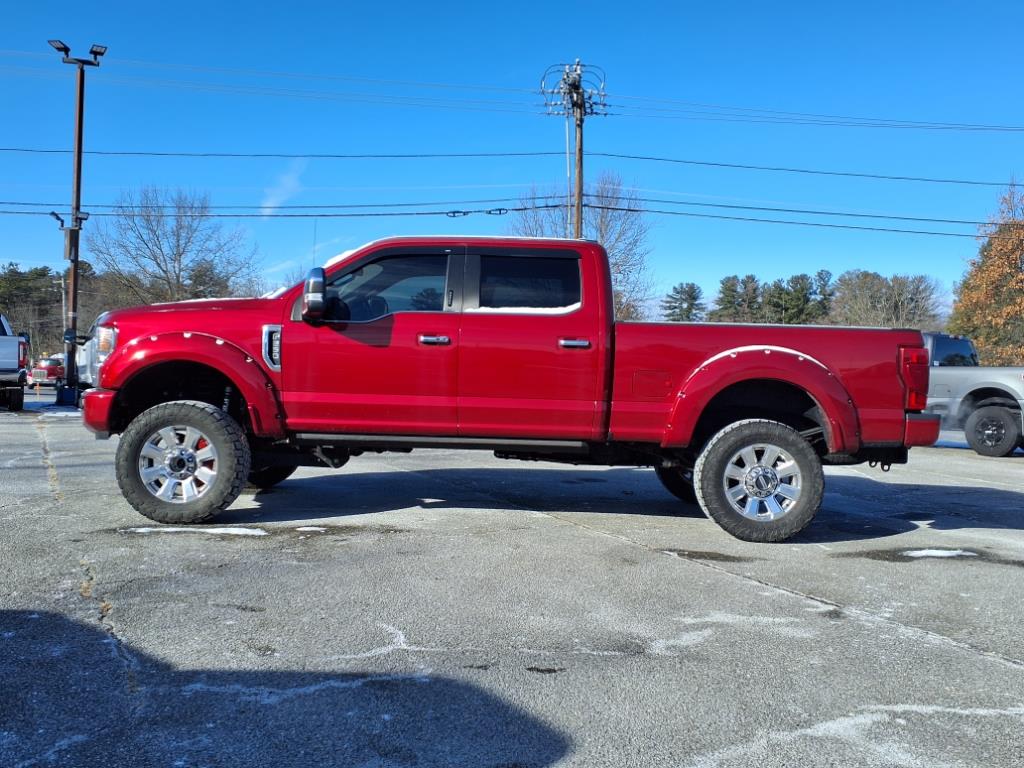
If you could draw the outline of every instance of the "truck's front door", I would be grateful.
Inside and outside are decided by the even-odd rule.
[[[313,325],[294,318],[282,332],[282,370],[287,427],[290,431],[381,434],[457,434],[457,361],[463,258],[462,248],[391,248],[347,265],[327,277],[324,320]]]
[[[467,253],[464,304],[458,368],[460,435],[563,439],[593,439],[602,432],[606,396],[604,380],[607,368],[607,329],[602,327],[600,301],[595,288],[588,297],[583,286],[595,287],[582,270],[586,263],[572,249],[483,249],[475,247]]]

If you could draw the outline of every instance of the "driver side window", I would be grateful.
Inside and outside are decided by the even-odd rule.
[[[398,312],[443,312],[448,257],[444,255],[410,255],[387,257],[367,263],[332,279],[326,289],[325,302],[325,320],[338,322],[367,322]]]

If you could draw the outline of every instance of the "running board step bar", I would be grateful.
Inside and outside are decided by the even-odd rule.
[[[589,453],[589,444],[583,441],[490,438],[486,437],[441,437],[410,435],[371,435],[324,433],[297,433],[294,439],[298,444],[313,445],[337,445],[356,450],[382,450],[428,448],[479,449],[497,451],[523,451],[547,453]]]

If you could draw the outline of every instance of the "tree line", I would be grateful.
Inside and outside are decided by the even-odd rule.
[[[820,270],[812,276],[803,273],[762,283],[755,275],[730,275],[721,279],[717,295],[710,306],[705,302],[702,289],[692,282],[678,283],[662,300],[660,306],[664,319],[673,322],[726,322],[792,324],[822,324],[891,327],[913,327],[932,331],[941,326],[939,307],[941,288],[933,278],[925,275],[897,275],[890,277],[863,270],[849,270],[835,279],[828,270]]]
[[[943,330],[970,338],[977,347],[982,365],[1024,366],[1024,191],[1011,184],[1000,200],[998,210],[979,231],[980,247],[961,281],[955,285],[953,309],[945,324],[940,311],[941,287],[935,279],[925,274],[884,276],[872,271],[853,270],[842,273],[835,281],[827,270],[761,283],[755,275],[723,277],[714,301],[706,302],[701,287],[691,282],[678,283],[659,303],[664,320],[679,322],[709,321],[722,322],[829,324],[887,327],[911,327],[926,330]]]

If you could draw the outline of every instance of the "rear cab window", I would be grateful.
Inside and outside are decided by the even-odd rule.
[[[579,257],[573,256],[524,254],[520,255],[482,255],[478,257],[479,279],[467,275],[470,288],[477,287],[479,295],[467,297],[465,311],[475,313],[556,314],[569,313],[581,308],[582,294]]]
[[[978,357],[973,345],[969,339],[960,337],[936,336],[934,340],[933,357],[933,365],[942,367],[953,366],[961,367],[966,366],[974,367],[979,365]]]

